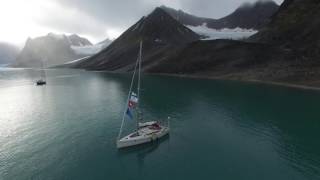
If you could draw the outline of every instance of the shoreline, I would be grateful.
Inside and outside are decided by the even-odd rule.
[[[233,79],[214,77],[198,75],[178,74],[158,73],[143,73],[149,75],[154,75],[172,77],[182,78],[197,79],[217,80],[232,81],[243,82],[260,84],[271,85],[275,86],[292,88],[297,89],[309,90],[320,91],[320,87],[308,85],[299,84],[295,84],[283,82],[265,81],[261,80],[257,80],[251,79],[253,80],[247,79],[249,80],[241,79]],[[84,71],[93,72],[102,72],[116,74],[126,74],[129,72],[118,72],[102,70],[86,70]]]
[[[309,90],[320,91],[320,87],[313,86],[300,84],[295,84],[283,82],[266,81],[260,80],[253,80],[247,79],[249,80],[239,79],[233,79],[214,77],[197,75],[179,74],[158,73],[143,73],[149,75],[154,75],[170,77],[184,78],[195,79],[200,79],[215,80],[234,81],[240,82],[255,83],[260,84],[271,85],[275,86],[292,88],[297,89]],[[91,72],[100,72],[116,74],[128,74],[128,72],[118,72],[103,70],[87,70],[83,69],[86,71]]]
[[[241,79],[233,79],[214,77],[197,75],[177,74],[158,73],[145,73],[151,75],[156,75],[172,77],[184,78],[197,79],[219,80],[230,81],[243,82],[260,84],[271,85],[276,86],[287,87],[291,88],[309,90],[320,91],[320,87],[308,85],[299,84],[295,84],[283,82],[265,81],[261,80],[257,80],[251,79],[253,80],[247,79],[249,80]]]
[[[226,78],[214,77],[202,75],[197,75],[179,74],[159,73],[143,73],[149,75],[154,75],[172,77],[182,78],[197,79],[217,80],[231,81],[242,82],[253,83],[269,85],[270,85],[293,88],[298,89],[309,90],[320,91],[320,86],[315,86],[304,84],[296,84],[284,82],[267,81],[251,79],[230,79]],[[80,69],[76,69],[78,70],[82,70],[90,72],[106,73],[115,74],[128,74],[128,72],[118,72],[103,70],[92,70]],[[2,69],[34,69],[32,68],[11,68],[5,67]],[[58,69],[74,69],[72,68],[48,68],[53,70]]]

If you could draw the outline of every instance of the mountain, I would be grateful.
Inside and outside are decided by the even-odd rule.
[[[69,40],[70,45],[75,46],[88,46],[93,45],[90,41],[75,34],[69,36],[67,36],[68,41]]]
[[[211,40],[207,41],[197,40],[199,37],[192,32],[166,13],[163,9],[158,8],[148,16],[141,19],[140,21],[130,28],[109,46],[98,54],[77,64],[77,67],[89,69],[107,70],[118,72],[126,72],[132,70],[138,51],[138,44],[141,39],[144,39],[143,62],[143,71],[148,73],[167,74],[186,76],[253,81],[271,82],[300,85],[320,86],[320,12],[320,1],[316,0],[285,0],[278,10],[271,17],[269,22],[258,33],[247,40],[243,41],[225,40]]]
[[[228,28],[232,29],[236,28],[255,29],[259,29],[268,23],[269,18],[278,10],[279,6],[275,2],[271,1],[260,1],[252,4],[248,3],[244,4],[237,9],[229,15],[220,19],[214,19],[199,17],[186,13],[181,10],[177,10],[165,6],[161,6],[162,10],[163,9],[173,17],[180,22],[185,25],[194,26],[200,26],[206,24],[208,28],[219,29]]]
[[[19,53],[19,51],[18,47],[15,46],[7,43],[0,43],[0,66],[3,65],[12,63],[17,57]]]
[[[76,53],[71,47],[75,47],[92,46],[91,42],[84,38],[80,37],[77,35],[71,35],[69,36],[50,33],[46,36],[44,36],[33,39],[29,38],[21,52],[17,58],[13,66],[18,67],[37,67],[41,66],[41,61],[44,61],[45,66],[51,66],[65,63],[65,62],[78,59],[89,55],[87,54]]]
[[[188,75],[215,78],[253,80],[277,82],[293,84],[319,86],[320,72],[320,10],[320,1],[316,0],[285,0],[277,12],[272,16],[271,21],[247,42],[223,40],[207,41],[200,41],[189,44],[174,55],[169,57],[156,66],[151,67],[145,71],[153,73],[164,73]]]
[[[200,36],[181,24],[160,8],[156,8],[153,12],[146,17],[141,18],[137,23],[132,26],[117,39],[105,49],[99,53],[84,61],[80,61],[74,67],[81,68],[99,70],[119,71],[123,72],[132,70],[138,54],[140,41],[143,40],[144,62],[144,66],[149,66],[160,62],[162,58],[163,58],[174,52],[175,49],[188,43],[198,40]]]

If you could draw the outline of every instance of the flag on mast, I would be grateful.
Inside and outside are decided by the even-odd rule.
[[[127,116],[131,119],[133,119],[133,117],[132,112],[131,112],[134,107],[135,109],[135,107],[138,102],[138,98],[136,93],[132,92],[131,93],[130,98],[128,103],[128,107],[126,112]]]
[[[138,102],[138,98],[136,93],[132,92],[128,103],[129,108],[134,108]]]
[[[127,114],[132,121],[133,117],[133,116],[130,109],[131,108],[127,108],[126,114]]]

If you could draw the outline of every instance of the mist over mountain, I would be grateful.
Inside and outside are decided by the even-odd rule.
[[[200,17],[187,13],[181,10],[177,10],[164,6],[160,7],[181,23],[185,25],[196,26],[200,26],[206,24],[208,28],[218,29],[229,28],[231,29],[236,28],[255,29],[259,29],[263,27],[263,26],[267,24],[271,16],[278,10],[279,6],[275,2],[271,1],[258,1],[254,3],[248,3],[244,4],[234,11],[234,12],[227,16],[219,19],[215,19]]]
[[[88,40],[75,34],[69,36],[61,34],[50,33],[46,36],[38,37],[33,39],[29,38],[21,52],[12,66],[19,67],[38,67],[42,65],[41,60],[48,67],[66,63],[67,62],[85,57],[90,56],[97,53],[108,45],[107,42],[102,43],[94,45]]]
[[[6,43],[0,43],[0,66],[2,65],[6,65],[11,63],[16,59],[18,55],[20,50],[19,49],[19,48],[13,45]]]

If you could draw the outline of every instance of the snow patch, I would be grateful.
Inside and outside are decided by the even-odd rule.
[[[98,53],[109,45],[110,43],[109,41],[105,41],[94,45],[88,45],[86,46],[81,43],[80,46],[71,46],[71,49],[78,55],[89,55],[87,56],[93,55]]]
[[[161,43],[162,41],[162,40],[158,38],[154,40],[156,43]]]
[[[71,46],[71,48],[76,54],[81,55],[92,55],[97,53],[101,51],[102,50],[102,46],[104,45],[98,44],[97,45],[87,46]]]
[[[237,40],[250,37],[259,31],[252,29],[245,29],[237,27],[238,28],[231,29],[227,28],[221,29],[216,29],[208,28],[206,24],[204,24],[200,26],[192,26],[188,25],[187,27],[193,31],[200,35],[207,36],[203,40],[225,39],[230,39]]]
[[[91,56],[88,56],[78,59],[70,61],[69,61],[63,64],[71,64],[84,60],[89,58]]]

